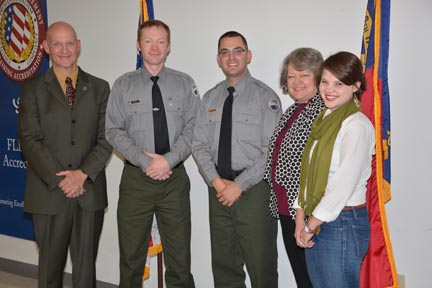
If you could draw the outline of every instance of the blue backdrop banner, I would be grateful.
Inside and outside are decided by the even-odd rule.
[[[48,69],[49,65],[49,60],[42,47],[42,42],[45,38],[45,34],[47,26],[47,7],[46,0],[0,0],[0,68],[1,72],[0,79],[0,154],[1,158],[0,173],[0,234],[31,240],[34,239],[31,216],[23,211],[24,201],[25,175],[27,164],[21,153],[17,132],[17,121],[20,87],[22,81]]]

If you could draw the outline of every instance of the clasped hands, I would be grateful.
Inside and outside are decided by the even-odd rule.
[[[216,192],[216,196],[218,200],[218,202],[225,206],[230,207],[236,202],[239,200],[242,193],[242,189],[233,181],[228,180],[217,177],[212,182],[212,186],[215,188]]]
[[[155,180],[158,180],[162,181],[167,179],[171,176],[173,172],[170,168],[168,161],[161,155],[152,153],[145,151],[143,152],[152,159],[149,166],[148,167],[145,171],[146,175],[151,178]]]
[[[303,225],[297,225],[296,223],[295,235],[294,235],[296,240],[297,246],[298,246],[302,248],[311,248],[316,244],[310,239],[312,238],[314,234],[306,233],[305,229],[305,224],[303,221]]]
[[[58,187],[62,190],[66,197],[71,199],[76,198],[84,194],[85,190],[84,187],[84,183],[88,176],[82,170],[78,169],[79,170],[66,170],[56,173],[57,176],[63,176],[64,178],[59,182]]]
[[[296,240],[296,243],[299,247],[304,248],[311,248],[316,244],[310,239],[315,235],[312,233],[307,233],[305,229],[306,224],[304,220],[305,218],[305,214],[303,210],[304,209],[298,208],[296,210],[295,231],[294,236]],[[312,216],[308,218],[308,223],[310,225],[315,229],[322,224],[322,221],[317,218],[313,216]]]

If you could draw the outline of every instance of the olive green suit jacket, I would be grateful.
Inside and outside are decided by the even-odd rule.
[[[28,163],[27,172],[24,211],[32,213],[57,215],[69,200],[57,185],[64,178],[55,175],[59,171],[80,169],[87,174],[88,178],[84,185],[85,193],[77,199],[83,210],[94,211],[107,207],[107,194],[105,170],[105,165],[111,154],[112,148],[105,138],[105,116],[106,106],[110,90],[107,82],[83,71],[79,70],[73,109],[69,107],[67,100],[52,68],[44,73],[27,80],[22,84],[18,120],[18,132],[22,151]]]

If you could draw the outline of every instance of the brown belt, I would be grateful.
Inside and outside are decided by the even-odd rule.
[[[353,206],[346,206],[341,210],[345,211],[358,209],[362,208],[366,206],[365,204],[359,204],[361,205]]]

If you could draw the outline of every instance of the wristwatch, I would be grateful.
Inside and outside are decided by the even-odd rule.
[[[317,229],[312,229],[307,225],[305,225],[304,230],[306,233],[311,234],[315,234],[315,233]]]

